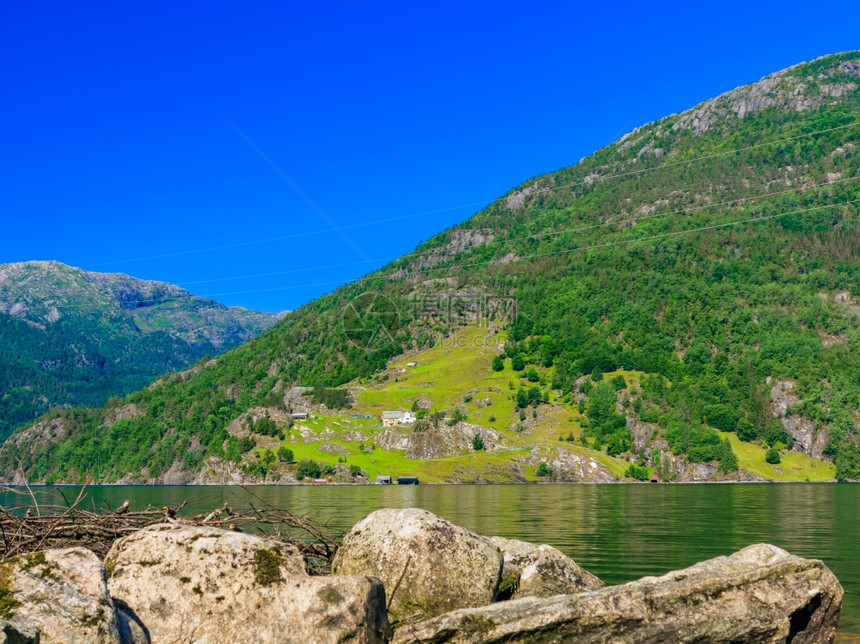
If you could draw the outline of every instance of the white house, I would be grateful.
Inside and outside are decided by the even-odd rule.
[[[389,427],[404,424],[410,424],[415,422],[416,418],[415,414],[410,411],[401,411],[383,411],[381,418],[383,427]]]

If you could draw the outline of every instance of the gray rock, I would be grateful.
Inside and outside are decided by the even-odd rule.
[[[5,600],[11,611],[7,619],[11,629],[4,629],[6,640],[10,642],[27,642],[37,632],[40,644],[73,644],[84,642],[95,644],[120,644],[120,639],[117,621],[106,583],[104,567],[96,555],[83,547],[42,551],[12,558],[0,566],[0,580],[9,593]]]
[[[698,135],[713,129],[731,127],[733,120],[753,116],[771,107],[781,111],[793,111],[800,112],[836,104],[842,96],[857,89],[857,84],[853,82],[839,82],[832,77],[840,72],[855,75],[853,70],[858,61],[854,60],[827,68],[816,78],[800,78],[793,73],[795,66],[774,73],[756,82],[736,88],[717,97],[708,100],[681,114],[671,127],[672,131],[691,130]]]
[[[698,642],[721,643],[735,642],[762,643],[790,642],[797,644],[832,642],[841,608],[843,590],[830,570],[820,561],[799,558],[771,545],[759,544],[744,549],[728,557],[718,557],[660,577],[647,577],[627,584],[574,595],[562,595],[544,599],[526,598],[479,608],[458,610],[427,621],[398,628],[393,641],[398,644],[410,642],[456,643],[473,642],[489,643],[610,642],[617,643]]]
[[[0,644],[39,644],[39,633],[37,629],[14,625],[0,619]]]
[[[436,458],[441,458],[473,450],[472,442],[475,435],[479,434],[485,444],[485,449],[489,452],[495,451],[503,440],[502,435],[496,430],[472,423],[460,422],[452,426],[444,422],[438,427],[432,427],[420,432],[410,432],[407,436],[408,443],[404,452],[404,458],[422,460]]]
[[[421,509],[384,509],[374,512],[355,525],[345,538],[333,561],[332,575],[371,575],[382,580],[390,600],[389,614],[393,620],[403,620],[415,617],[431,617],[461,608],[487,605],[495,599],[503,561],[499,549],[486,538]]]
[[[350,450],[336,443],[326,442],[318,446],[318,449],[323,452],[339,455],[349,455],[351,454]]]
[[[795,391],[795,382],[790,380],[777,380],[771,390],[771,406],[774,416],[779,419],[785,430],[795,441],[795,449],[818,459],[822,459],[828,440],[828,433],[825,427],[819,427],[810,419],[791,413],[789,408],[799,404],[801,400]]]
[[[527,464],[536,467],[545,462],[552,470],[552,479],[595,482],[608,482],[615,481],[617,477],[612,471],[593,454],[588,454],[561,447],[557,447],[550,445],[536,445],[522,461]]]
[[[511,598],[515,599],[532,596],[537,597],[548,597],[561,594],[574,594],[604,587],[604,583],[599,579],[579,566],[575,561],[558,550],[548,545],[537,545],[527,542],[492,536],[491,541],[501,550],[504,560],[503,582],[507,579],[517,579],[517,584]]]
[[[380,581],[364,577],[314,577],[307,574],[304,561],[295,548],[267,538],[214,528],[186,526],[179,524],[160,524],[137,532],[116,542],[107,556],[106,565],[110,573],[109,586],[113,596],[127,605],[147,630],[153,642],[183,642],[192,640],[197,644],[212,644],[226,642],[264,642],[271,644],[294,642],[383,642],[392,634],[385,610],[385,592]]]

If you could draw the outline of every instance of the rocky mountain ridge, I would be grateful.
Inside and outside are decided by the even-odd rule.
[[[0,437],[8,433],[16,424],[32,419],[50,407],[103,404],[109,396],[128,393],[160,374],[187,366],[207,354],[215,355],[249,339],[272,326],[282,316],[228,307],[209,299],[197,297],[170,283],[137,279],[127,275],[89,272],[51,260],[0,264],[0,363],[6,368],[0,386]]]

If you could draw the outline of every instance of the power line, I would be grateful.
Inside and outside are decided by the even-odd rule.
[[[532,194],[557,191],[621,177],[632,176],[721,157],[741,152],[770,146],[828,133],[857,127],[860,123],[851,123],[757,144],[655,166],[608,175],[602,175],[559,186],[537,188]],[[184,250],[175,252],[85,265],[89,267],[96,267],[174,257],[235,248],[300,238],[320,234],[333,232],[331,228],[307,232],[197,249]],[[479,201],[397,217],[388,218],[342,226],[341,230],[377,225],[480,205],[486,205],[494,202],[498,199]]]
[[[319,266],[301,268],[282,271],[228,277],[177,283],[177,286],[184,286],[213,283],[238,280],[277,276],[337,268],[349,267],[351,266],[362,265],[366,262],[352,262]],[[375,261],[387,261],[383,258],[374,260]]]
[[[757,217],[741,220],[663,233],[637,239],[615,241],[592,245],[585,244],[577,247],[550,252],[528,255],[516,258],[521,260],[558,255],[583,250],[590,250],[651,240],[697,232],[774,219],[785,216],[840,206],[858,203],[860,198],[848,201],[818,206],[771,215]],[[485,264],[489,262],[474,262],[476,263],[434,268],[429,268],[426,272],[437,270],[447,270],[468,268]]]
[[[786,216],[852,204],[860,203],[860,198],[843,202],[812,207],[781,213],[686,229],[626,240],[620,240],[591,245],[587,244],[561,250],[534,254],[517,257],[517,261],[533,259],[570,253],[580,250],[590,250],[649,241],[692,233],[770,220]],[[441,270],[448,271],[475,267],[490,264],[493,260],[432,268],[415,271],[411,275],[419,275]],[[257,292],[270,292],[301,287],[296,285],[286,287],[278,287],[256,291],[243,291],[208,295],[207,297],[222,295],[232,295]],[[359,283],[371,279],[370,277],[363,277],[350,281],[332,282],[328,284]],[[320,283],[312,286],[328,285]]]
[[[858,180],[858,175],[824,182],[807,186],[801,186],[781,191],[771,192],[719,202],[686,207],[677,210],[638,216],[626,219],[612,220],[550,232],[538,232],[518,237],[499,240],[504,244],[533,239],[541,239],[556,235],[578,232],[603,227],[675,215],[688,213],[731,205],[742,205],[756,200],[841,184]],[[189,282],[178,283],[179,286],[222,282],[284,275],[360,265],[365,262],[349,262],[266,273],[236,276]],[[378,262],[384,262],[436,254],[438,249],[374,259]]]
[[[236,132],[255,150],[268,165],[274,169],[279,176],[292,187],[295,192],[350,246],[375,270],[378,268],[370,259],[337,224],[326,215],[319,206],[309,198],[289,176],[285,173],[241,130],[236,125],[231,123]]]
[[[808,190],[853,181],[859,177],[849,177],[806,187],[802,187],[750,197],[746,197],[719,203],[688,207],[676,211],[643,215],[629,219],[604,222],[552,232],[534,233],[522,237],[503,240],[503,244],[528,239],[549,237],[553,235],[577,232],[609,225],[633,222],[662,217],[751,201],[768,197],[773,197],[803,190]],[[597,177],[592,181],[603,181],[615,178],[634,175],[720,157],[750,149],[756,149],[812,136],[855,127],[858,122],[767,142],[727,151],[633,171]],[[341,285],[351,280],[339,280],[334,281],[261,289],[243,290],[197,296],[202,298],[257,293],[335,285]],[[265,277],[283,274],[306,272],[362,264],[363,262],[350,263],[317,267],[250,276],[236,276],[214,280],[205,280],[185,284],[210,283],[257,277]],[[234,244],[213,248],[215,249],[228,248],[283,239],[290,239],[329,231],[329,229],[311,232]],[[396,218],[346,226],[351,228],[378,223],[450,210],[486,202],[475,202],[475,204],[469,204]],[[376,261],[388,261],[433,254],[435,249],[423,252],[409,253],[395,257],[383,258]],[[540,189],[535,192],[560,190],[588,183],[584,180],[578,182],[550,188]],[[176,298],[166,298],[159,300],[144,300],[127,303],[147,304],[162,303]],[[208,249],[197,249],[199,250],[160,255],[152,258],[173,256],[198,252],[204,252]],[[75,305],[59,305],[53,308],[75,308]],[[609,246],[619,243],[631,243],[636,240],[622,242],[610,242]],[[455,269],[459,266],[447,266],[445,270]],[[362,277],[354,281],[366,280],[370,277]],[[540,255],[522,257],[518,259],[526,259]],[[596,245],[589,248],[599,248],[605,245]],[[473,266],[478,264],[467,264],[459,267]],[[442,268],[428,270],[444,270]],[[681,234],[687,231],[671,234]],[[757,218],[760,220],[768,218]]]
[[[860,200],[849,201],[810,207],[787,212],[701,227],[697,227],[639,238],[607,242],[599,244],[586,244],[563,250],[520,256],[515,259],[519,261],[574,252],[581,250],[588,250],[647,241],[690,233],[773,219],[785,216],[856,203]],[[688,208],[683,210],[640,217],[639,219],[648,219],[697,210],[719,207],[726,204],[744,202],[771,196],[778,196],[801,190],[810,190],[835,184],[856,180],[860,177],[855,176],[818,184],[812,186],[742,198],[731,201]],[[366,276],[351,280],[341,280],[267,288],[205,294],[191,297],[205,298],[301,289],[361,282],[369,280],[373,276]],[[438,267],[419,270],[411,274],[422,274],[442,270],[450,271],[489,264],[494,260]],[[637,219],[609,222],[561,231],[546,234],[558,234],[638,220]],[[165,298],[158,300],[129,301],[124,304],[159,304],[180,298]],[[535,234],[523,237],[502,241],[504,242],[531,239]],[[50,308],[81,308],[75,305],[57,305]],[[405,255],[400,258],[410,257]],[[357,262],[353,264],[364,264]]]
[[[88,268],[175,257],[189,255],[261,244],[302,238],[332,232],[329,228],[306,232],[230,244],[175,252],[92,264],[86,264]],[[341,226],[340,229],[352,229],[377,225],[410,219],[428,215],[441,213],[478,205],[486,205],[492,201],[480,201],[407,215],[363,222]]]
[[[821,134],[842,130],[858,126],[859,122],[852,123],[794,136],[735,149],[692,158],[643,169],[595,177],[590,180],[585,179],[573,183],[555,187],[539,188],[534,192],[551,191],[565,189],[582,185],[589,185],[599,180],[604,180],[647,173],[655,170],[659,170],[730,155],[750,150],[757,149]]]

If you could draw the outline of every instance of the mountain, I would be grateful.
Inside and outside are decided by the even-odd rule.
[[[227,307],[208,299],[195,297],[181,288],[168,283],[136,279],[126,275],[89,272],[50,260],[0,264],[0,437],[5,438],[13,428],[55,407],[103,405],[111,395],[124,395],[147,384],[158,375],[186,367],[202,357],[221,353],[271,327],[279,316]]]
[[[570,167],[532,178],[459,225],[444,231],[386,267],[300,308],[268,331],[217,358],[164,378],[99,410],[56,410],[12,436],[0,450],[0,468],[6,480],[164,482],[286,481],[327,472],[339,477],[418,472],[432,480],[605,480],[619,477],[708,480],[860,478],[860,234],[857,148],[860,131],[860,51],[805,62],[639,128]],[[401,408],[423,417],[412,426],[384,427],[376,414]],[[291,418],[297,410],[310,411],[310,418]]]

